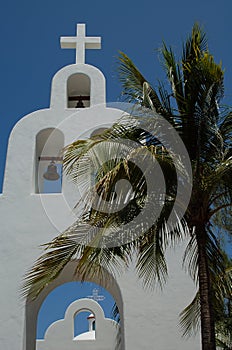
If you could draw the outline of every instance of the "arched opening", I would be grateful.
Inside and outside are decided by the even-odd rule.
[[[62,160],[61,151],[64,146],[64,135],[60,130],[53,128],[42,129],[37,135],[36,140],[35,170],[34,180],[35,178],[35,193],[58,193],[62,192]]]
[[[111,274],[105,270],[104,273],[104,278],[99,285],[98,279],[91,274],[89,277],[85,275],[85,282],[82,283],[82,276],[76,274],[76,261],[72,261],[62,271],[57,279],[46,287],[34,301],[29,298],[26,300],[25,337],[24,341],[25,345],[24,350],[36,350],[36,339],[43,339],[47,329],[54,322],[63,318],[66,310],[72,302],[84,297],[95,300],[100,299],[99,304],[105,312],[105,317],[112,318],[112,305],[116,302],[120,315],[120,331],[117,336],[120,340],[120,347],[117,349],[124,350],[123,305],[120,289],[116,281]],[[88,289],[84,291],[88,282]],[[90,312],[95,310],[88,308]],[[96,288],[98,288],[98,293],[96,293]]]
[[[96,322],[94,313],[91,310],[87,311],[84,310],[79,312],[75,315],[74,322],[74,340],[95,340],[96,338],[96,334],[95,330]]]
[[[70,108],[85,108],[90,106],[90,79],[86,74],[80,73],[75,73],[68,78],[67,85],[67,107]]]
[[[116,301],[111,294],[104,287],[92,282],[68,282],[57,287],[46,297],[41,306],[38,314],[37,325],[37,339],[43,339],[47,329],[51,324],[60,319],[64,318],[65,311],[67,308],[73,301],[84,298],[88,298],[97,301],[104,311],[106,317],[112,319],[116,319],[113,312]],[[85,332],[88,332],[89,328],[93,328],[93,322],[96,320],[92,318],[88,319],[88,317],[94,312],[91,310],[86,310],[76,313],[74,321],[74,332],[73,336],[75,337]]]

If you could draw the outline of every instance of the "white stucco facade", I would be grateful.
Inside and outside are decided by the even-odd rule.
[[[119,109],[105,107],[105,79],[102,73],[95,67],[85,64],[83,59],[79,62],[62,68],[55,76],[52,83],[50,108],[34,112],[21,119],[15,126],[10,136],[7,154],[3,191],[0,198],[1,236],[0,255],[1,259],[0,270],[1,285],[0,320],[0,348],[6,350],[36,350],[36,325],[38,312],[44,299],[56,286],[73,280],[74,262],[67,266],[55,282],[44,290],[36,301],[29,302],[20,298],[20,289],[25,274],[42,252],[39,245],[48,242],[72,224],[76,218],[72,210],[78,198],[78,194],[72,192],[72,185],[63,177],[61,193],[41,193],[38,178],[49,162],[44,162],[42,170],[38,157],[58,155],[62,142],[67,145],[74,140],[88,136],[96,129],[109,126],[123,114]],[[193,283],[182,269],[180,256],[183,250],[181,246],[169,254],[169,280],[163,292],[159,291],[149,292],[144,290],[136,275],[133,266],[116,280],[106,271],[106,280],[103,286],[110,292],[116,301],[120,311],[121,321],[121,350],[139,350],[153,349],[160,350],[195,350],[199,349],[199,337],[183,340],[178,329],[178,314],[191,300],[195,292]],[[81,109],[70,107],[68,99],[70,94],[79,95],[89,95],[88,108]],[[49,134],[54,143],[46,145],[42,136],[38,142],[38,134],[44,131],[45,142]],[[99,337],[104,344],[104,326],[95,331],[100,333]],[[52,343],[60,343],[61,331],[57,337],[57,341],[53,331]],[[91,349],[79,342],[75,349]],[[110,333],[114,342],[115,335],[107,331],[105,335],[108,343]],[[110,349],[114,346],[104,348],[96,343],[96,350]],[[88,310],[102,313],[91,304]],[[91,48],[99,48],[98,40]],[[98,283],[92,276],[89,280]],[[51,345],[50,350],[59,348]],[[46,348],[38,347],[38,350]]]

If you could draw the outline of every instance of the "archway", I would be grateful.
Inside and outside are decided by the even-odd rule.
[[[67,83],[67,107],[70,108],[82,108],[89,107],[90,105],[90,79],[86,74],[80,73],[75,73],[68,78]]]
[[[60,153],[64,146],[64,135],[59,129],[51,128],[47,128],[40,131],[36,136],[36,143],[35,166],[35,173],[34,177],[35,185],[35,193],[58,193],[62,192],[62,158]],[[53,167],[53,177],[46,177],[45,175],[48,171],[51,166]],[[58,175],[54,177],[54,173]]]
[[[24,345],[24,350],[36,350],[36,336],[37,320],[40,309],[47,296],[58,287],[67,283],[73,282],[82,281],[82,276],[75,273],[77,261],[72,261],[64,268],[57,279],[46,287],[35,300],[31,300],[28,298],[26,302],[25,335]],[[85,276],[85,281],[97,284],[104,288],[107,292],[111,294],[117,305],[120,315],[120,349],[123,350],[124,348],[124,336],[123,313],[123,302],[119,286],[117,282],[114,278],[109,272],[105,270],[103,274],[104,276],[100,283],[97,278],[93,276],[93,274]]]
[[[100,285],[92,282],[85,282],[75,281],[71,282],[65,283],[57,287],[46,297],[41,306],[38,314],[37,323],[37,339],[43,339],[47,328],[54,322],[59,319],[64,318],[64,315],[67,308],[73,301],[83,298],[89,298],[97,301],[100,305],[104,311],[105,317],[115,319],[113,314],[113,310],[116,302],[111,294],[104,288]],[[75,319],[74,326],[74,337],[88,330],[88,317],[90,312],[85,311],[85,312],[77,314]],[[81,325],[82,320],[83,324]]]

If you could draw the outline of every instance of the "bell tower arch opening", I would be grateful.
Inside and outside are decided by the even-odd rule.
[[[47,128],[40,131],[36,136],[35,166],[34,183],[35,193],[58,193],[62,192],[62,159],[61,152],[64,146],[64,134],[60,130],[53,128]]]
[[[67,107],[70,108],[83,108],[90,107],[90,92],[91,84],[90,79],[86,74],[82,73],[75,73],[70,76],[67,81]]]

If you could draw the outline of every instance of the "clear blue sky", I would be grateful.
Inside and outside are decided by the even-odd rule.
[[[74,63],[75,50],[64,50],[60,48],[59,41],[60,36],[71,36],[76,33],[76,23],[86,23],[88,36],[102,36],[102,50],[87,50],[86,62],[95,65],[105,74],[107,81],[107,102],[114,102],[120,100],[120,86],[117,79],[116,64],[119,50],[124,51],[135,63],[151,83],[155,84],[156,80],[164,77],[158,58],[156,49],[160,47],[163,39],[180,52],[182,42],[190,31],[194,22],[198,21],[204,28],[207,34],[210,48],[217,62],[221,61],[225,71],[225,103],[232,104],[232,46],[230,41],[232,4],[231,0],[200,0],[190,1],[186,0],[166,1],[147,0],[143,2],[119,0],[115,2],[103,0],[96,1],[58,0],[20,0],[10,0],[2,4],[0,25],[1,41],[0,70],[1,83],[0,156],[0,185],[2,180],[9,133],[16,122],[25,115],[39,109],[47,108],[49,104],[51,78],[63,66]]]

